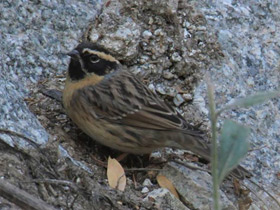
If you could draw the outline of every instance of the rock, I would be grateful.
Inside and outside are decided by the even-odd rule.
[[[148,1],[147,3],[149,7],[150,8],[156,13],[162,15],[162,14],[167,15],[171,15],[176,14],[178,7],[178,0],[170,0],[162,1],[158,0],[154,0],[152,1]]]
[[[144,186],[148,187],[153,186],[153,185],[150,179],[145,179],[143,183],[143,187]]]
[[[156,91],[162,95],[166,95],[166,91],[164,89],[162,85],[158,84],[156,87]]]
[[[164,71],[163,74],[163,78],[164,78],[169,80],[174,78],[175,76],[175,75],[168,71]]]
[[[141,193],[145,194],[145,193],[149,192],[149,189],[146,187],[144,187],[141,191]]]
[[[174,97],[173,102],[175,105],[176,106],[178,107],[179,106],[183,103],[184,103],[185,100],[184,99],[181,94],[178,94]]]
[[[185,101],[189,101],[193,100],[193,98],[191,94],[183,94],[183,99],[184,97]]]
[[[148,39],[152,37],[153,35],[150,31],[146,30],[142,33],[143,38],[148,40]]]
[[[140,40],[141,33],[140,32],[140,27],[131,17],[120,15],[120,10],[122,7],[121,2],[115,1],[111,1],[107,7],[104,7],[103,15],[99,16],[99,24],[94,27],[90,27],[87,32],[89,40],[88,41],[94,42],[98,41],[101,46],[103,46],[113,54],[115,55],[115,57],[121,60],[130,60],[136,57],[138,53],[138,47]],[[115,24],[117,20],[118,24]],[[106,33],[103,32],[106,31]],[[98,38],[98,40],[95,39]]]
[[[180,56],[178,52],[174,52],[171,57],[171,61],[176,62],[177,62],[181,61],[182,57]]]
[[[188,208],[182,203],[172,194],[166,189],[162,188],[158,189],[156,189],[150,192],[143,200],[146,201],[153,200],[159,207],[159,209],[176,209],[189,210],[189,208]]]
[[[193,209],[208,210],[212,203],[212,178],[207,172],[196,170],[192,170],[181,165],[174,163],[170,163],[166,165],[160,173],[168,178],[173,184],[178,192],[182,197],[181,199],[184,200],[184,203],[188,203]],[[220,192],[222,209],[236,210],[237,208],[233,204],[221,190]]]

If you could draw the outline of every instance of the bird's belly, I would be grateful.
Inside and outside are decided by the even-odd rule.
[[[104,145],[117,150],[128,153],[137,154],[148,154],[160,147],[152,144],[152,141],[147,141],[151,144],[147,145],[143,142],[148,142],[143,139],[145,137],[144,135],[140,135],[136,130],[133,136],[132,133],[133,131],[126,126],[124,126],[117,124],[111,124],[104,120],[100,119],[96,119],[89,115],[85,115],[69,114],[70,117],[77,126],[84,132],[94,140]],[[130,129],[130,133],[126,132]]]

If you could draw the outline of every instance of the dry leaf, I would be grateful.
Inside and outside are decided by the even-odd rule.
[[[160,186],[160,187],[168,189],[173,195],[179,199],[179,196],[174,186],[170,180],[164,176],[162,175],[158,175],[157,177],[157,181]]]
[[[247,198],[239,199],[238,202],[238,206],[240,210],[248,210],[250,207],[252,203],[252,199],[249,197],[245,197]]]
[[[187,153],[184,154],[184,159],[186,159],[193,162],[199,162],[199,158],[197,156]]]
[[[240,196],[241,188],[241,186],[239,180],[238,180],[234,178],[233,180],[234,192],[238,197]]]
[[[109,186],[115,189],[117,189],[121,191],[124,191],[126,184],[126,178],[125,173],[123,168],[120,164],[116,159],[111,159],[111,157],[109,157],[108,162],[107,172],[107,176],[109,184]]]

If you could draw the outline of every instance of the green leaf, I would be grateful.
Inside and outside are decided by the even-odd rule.
[[[246,127],[242,125],[238,124],[233,121],[229,120],[226,120],[221,131],[220,147],[219,149],[218,158],[219,156],[218,163],[218,179],[220,184],[224,178],[232,169],[238,165],[241,160],[246,154],[249,148],[249,142],[246,140],[249,135],[250,131],[249,128]]]
[[[262,92],[260,92],[253,95],[248,96],[244,98],[235,100],[236,101],[231,104],[225,106],[225,107],[218,111],[218,115],[222,112],[226,110],[231,109],[238,107],[244,107],[246,108],[255,105],[263,103],[269,100],[270,99],[275,98],[280,96],[280,90],[276,90],[278,91]]]

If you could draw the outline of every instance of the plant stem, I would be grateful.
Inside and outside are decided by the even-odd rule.
[[[209,101],[210,113],[211,126],[212,134],[212,138],[211,145],[212,143],[211,160],[211,166],[213,185],[213,194],[214,208],[215,210],[219,210],[220,209],[219,200],[220,196],[219,195],[219,189],[218,170],[218,154],[217,135],[217,119],[216,108],[214,98],[214,89],[209,77],[208,76],[207,81],[208,97]]]

